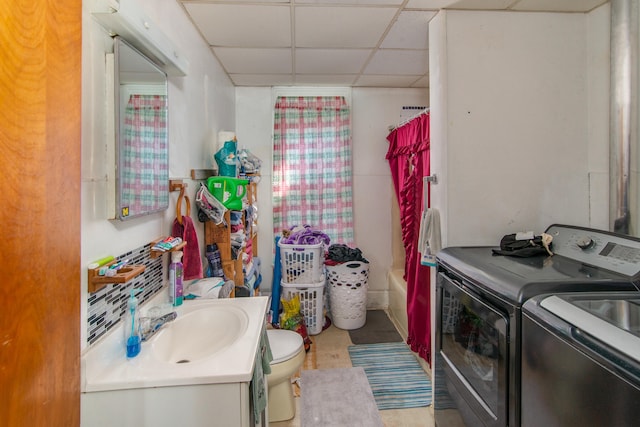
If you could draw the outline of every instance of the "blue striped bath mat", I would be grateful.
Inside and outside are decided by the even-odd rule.
[[[431,382],[414,355],[405,343],[380,343],[349,346],[348,350],[353,367],[363,367],[379,410],[429,406],[431,404],[432,392]]]

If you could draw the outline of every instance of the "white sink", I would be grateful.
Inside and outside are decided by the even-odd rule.
[[[176,308],[177,318],[167,324],[146,342],[142,342],[141,354],[131,359],[126,358],[123,326],[118,327],[84,353],[81,360],[82,372],[82,392],[90,392],[184,385],[233,383],[251,381],[254,363],[261,333],[265,324],[265,315],[268,303],[268,297],[239,298],[185,301],[183,305]]]
[[[207,305],[186,313],[171,322],[165,324],[161,330],[146,343],[153,357],[164,362],[181,364],[195,362],[205,358],[210,358],[220,351],[232,345],[245,333],[249,320],[247,314],[241,309],[232,305],[226,306],[217,306],[213,309]]]

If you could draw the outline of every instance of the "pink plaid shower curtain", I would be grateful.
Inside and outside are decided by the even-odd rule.
[[[275,107],[274,118],[273,184],[273,225],[275,235],[279,235],[282,230],[297,225],[308,224],[320,229],[330,236],[331,242],[352,245],[354,241],[352,203],[350,112],[344,96],[330,97],[278,97]]]

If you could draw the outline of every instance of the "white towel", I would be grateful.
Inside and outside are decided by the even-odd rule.
[[[439,210],[432,208],[430,208],[422,213],[418,243],[418,249],[421,254],[421,264],[426,266],[435,267],[436,265],[436,255],[441,249],[441,238],[440,219]]]

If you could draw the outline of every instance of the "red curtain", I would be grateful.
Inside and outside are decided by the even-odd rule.
[[[421,357],[431,364],[430,331],[430,281],[429,268],[421,265],[418,247],[418,240],[422,210],[429,206],[423,206],[423,177],[430,174],[429,151],[430,144],[429,131],[429,113],[422,114],[394,130],[388,135],[389,147],[386,157],[390,165],[394,187],[400,209],[402,236],[406,257],[404,278],[407,283],[408,343],[413,351]],[[428,203],[428,195],[424,203]]]

